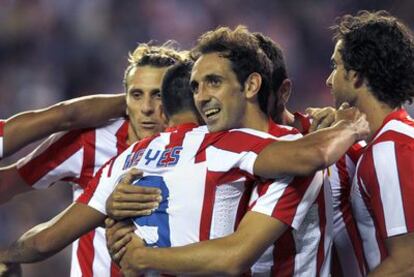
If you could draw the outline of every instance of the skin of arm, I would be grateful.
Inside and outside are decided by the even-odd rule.
[[[155,248],[143,247],[142,242],[135,235],[128,244],[120,263],[122,269],[122,273],[126,276],[134,276],[138,273],[151,269],[167,273],[201,275],[216,275],[220,274],[231,275],[239,275],[249,270],[252,265],[269,246],[275,241],[287,230],[288,226],[280,221],[271,217],[255,212],[248,212],[243,218],[236,232],[228,236],[221,238],[193,244],[181,247],[165,248]]]
[[[259,176],[266,178],[275,178],[281,175],[307,176],[318,170],[328,167],[335,162],[356,142],[365,138],[369,133],[369,126],[364,115],[358,114],[353,120],[345,120],[341,119],[331,127],[317,131],[302,138],[294,141],[281,141],[269,144],[264,150],[260,152],[254,165],[254,173]]]
[[[10,246],[4,249],[0,250],[0,263],[29,263],[43,260],[58,252],[78,238],[89,231],[97,227],[104,222],[105,216],[94,209],[84,204],[78,203],[73,203],[72,205],[48,222],[37,225],[23,235],[15,242]]]
[[[386,259],[368,275],[373,277],[386,276],[394,276],[398,277],[409,276],[414,276],[414,233],[409,233],[407,234],[401,235],[389,238],[386,240],[386,244],[388,255]]]
[[[124,94],[118,94],[114,95],[97,95],[87,96],[61,102],[47,108],[38,110],[23,112],[16,115],[6,120],[3,136],[4,144],[3,156],[8,156],[28,144],[36,140],[58,131],[95,126],[103,123],[109,119],[124,115],[126,107]]]

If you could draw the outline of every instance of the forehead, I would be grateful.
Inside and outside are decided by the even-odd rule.
[[[231,67],[230,60],[222,56],[222,53],[210,53],[202,55],[198,58],[193,67],[191,76],[191,80],[197,81],[203,79],[204,76],[210,75],[215,74],[213,75],[218,75],[225,76],[230,74],[234,74],[234,73]]]
[[[127,79],[127,84],[129,88],[153,88],[153,87],[157,88],[161,87],[162,80],[165,73],[168,67],[161,67],[161,68],[150,66],[136,66],[131,69],[128,74]]]
[[[335,46],[334,51],[331,58],[335,61],[337,62],[342,61],[342,59],[341,55],[339,51],[342,49],[343,45],[343,40],[338,40]]]

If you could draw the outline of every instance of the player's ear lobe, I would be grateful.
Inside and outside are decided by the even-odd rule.
[[[262,78],[260,74],[256,72],[252,72],[247,78],[244,84],[245,88],[246,97],[248,98],[252,98],[256,96],[260,89],[262,84]]]

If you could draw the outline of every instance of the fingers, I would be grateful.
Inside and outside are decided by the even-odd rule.
[[[350,108],[350,104],[347,102],[343,102],[339,108],[339,110],[342,110]]]
[[[130,242],[135,228],[131,223],[123,222],[116,222],[110,219],[105,220],[106,230],[106,235],[107,247],[112,258],[115,262],[119,263],[120,260],[125,253],[126,249],[126,245]]]
[[[123,183],[130,184],[135,180],[140,178],[143,176],[143,172],[137,169],[137,168],[133,168],[129,170],[128,170],[122,177],[120,182]]]
[[[114,192],[118,192],[128,194],[138,194],[147,195],[150,197],[155,197],[160,196],[161,192],[160,189],[151,187],[139,186],[132,186],[124,183],[120,183],[116,188]]]
[[[324,128],[333,125],[331,124],[335,121],[335,117],[336,111],[333,107],[327,107],[323,108],[308,108],[307,107],[306,112],[312,119],[311,125],[308,132],[312,132],[318,129]]]

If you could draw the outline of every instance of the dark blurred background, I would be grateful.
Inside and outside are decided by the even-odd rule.
[[[95,93],[113,93],[122,91],[122,77],[127,61],[128,52],[134,49],[138,43],[151,41],[162,43],[169,39],[174,39],[185,49],[190,49],[201,33],[219,26],[244,24],[252,31],[262,32],[271,37],[281,45],[285,52],[290,77],[295,84],[289,107],[294,111],[303,111],[306,107],[327,105],[331,104],[331,96],[324,83],[330,71],[330,58],[333,48],[329,26],[333,24],[335,17],[363,9],[374,10],[385,9],[401,19],[414,29],[414,1],[356,0],[300,0],[280,1],[250,0],[246,1],[226,0],[206,0],[202,1],[188,0],[144,0],[140,1],[118,0],[29,0],[25,1],[0,0],[0,118],[5,118],[24,110],[43,107],[68,98]],[[0,208],[0,246],[8,244],[30,227],[55,215],[71,202],[71,188],[69,184],[58,184],[53,188],[20,196]],[[70,264],[70,247],[46,262],[24,266],[25,276],[69,276]],[[4,161],[3,165],[9,164],[29,151],[33,146]],[[413,114],[411,105],[408,110]]]

